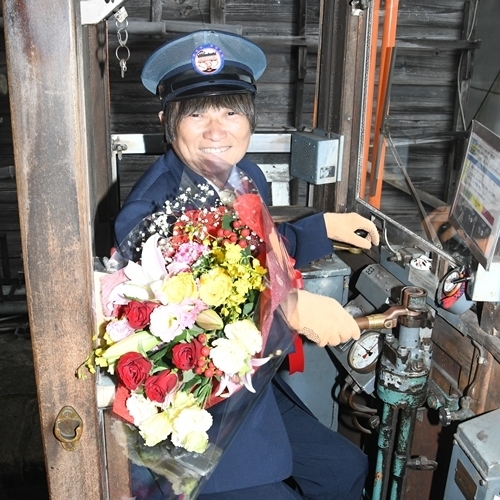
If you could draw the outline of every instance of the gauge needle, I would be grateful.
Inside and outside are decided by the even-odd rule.
[[[360,344],[357,345],[359,345],[366,351],[367,355],[371,355],[373,354],[373,351],[367,349],[364,345]],[[362,357],[366,357],[366,355],[364,356]]]
[[[359,344],[366,352],[366,354],[372,355],[373,353],[374,352],[366,348],[363,344]]]

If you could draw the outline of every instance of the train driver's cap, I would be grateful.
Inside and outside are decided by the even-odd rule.
[[[249,93],[256,96],[256,81],[266,69],[266,58],[261,49],[252,42],[240,36],[225,32],[210,30],[201,30],[174,39],[159,47],[146,61],[141,76],[142,82],[147,89],[161,99],[163,106],[168,102],[198,97],[223,94]]]

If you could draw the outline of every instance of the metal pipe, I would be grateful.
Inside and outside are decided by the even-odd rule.
[[[404,494],[406,478],[406,465],[411,452],[411,446],[414,432],[417,407],[408,407],[401,410],[400,414],[400,418],[396,448],[393,459],[392,472],[392,480],[390,496],[390,500],[400,500]]]
[[[389,458],[394,445],[394,441],[395,421],[394,417],[396,413],[396,408],[385,402],[383,406],[377,446],[378,447],[372,500],[381,500],[386,497],[390,476],[385,473],[388,469],[390,463]]]

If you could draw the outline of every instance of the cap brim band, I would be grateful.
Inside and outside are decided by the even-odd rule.
[[[165,80],[159,83],[157,91],[162,101],[163,105],[168,102],[189,98],[202,97],[212,95],[238,93],[250,93],[255,95],[256,89],[254,80],[251,76],[242,74],[219,74],[208,80],[206,76],[194,77],[179,81]]]
[[[162,105],[163,109],[167,103],[172,102],[205,97],[220,95],[249,94],[255,97],[256,93],[255,89],[245,89],[233,87],[234,88],[229,87],[223,88],[219,87],[213,88],[208,87],[203,90],[199,88],[194,89],[191,91],[183,91],[181,94],[173,95],[172,94],[165,98],[161,100]]]

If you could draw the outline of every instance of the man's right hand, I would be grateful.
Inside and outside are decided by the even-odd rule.
[[[293,312],[287,316],[291,327],[299,333],[303,335],[313,342],[322,347],[328,344],[334,346],[347,341],[352,338],[356,340],[360,337],[360,330],[354,318],[343,308],[339,302],[332,298],[316,294],[311,293],[305,290],[298,290],[297,304]]]

